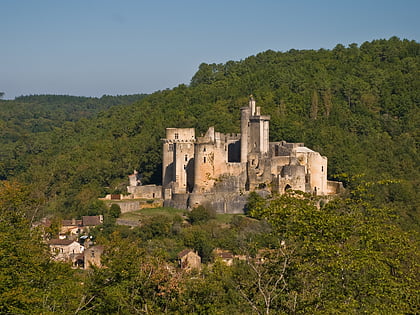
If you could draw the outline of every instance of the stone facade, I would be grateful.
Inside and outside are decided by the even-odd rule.
[[[61,239],[52,239],[47,242],[53,255],[55,261],[61,261],[70,262],[74,265],[76,262],[78,255],[83,253],[84,247],[79,243],[73,240]]]
[[[303,143],[269,142],[269,128],[270,116],[261,115],[260,107],[256,107],[255,100],[251,97],[248,106],[241,109],[241,134],[224,134],[215,131],[214,127],[210,127],[204,136],[196,137],[194,128],[166,128],[166,137],[163,141],[162,195],[165,205],[180,208],[188,208],[203,205],[212,208],[220,213],[243,213],[249,191],[256,191],[267,195],[273,192],[281,194],[289,189],[298,190],[320,196],[334,195],[339,193],[343,190],[342,183],[327,181],[327,158],[304,146]]]
[[[201,268],[201,258],[198,254],[198,253],[194,251],[189,249],[186,249],[178,253],[178,259],[180,268],[187,272],[194,270],[200,270]]]
[[[91,269],[93,266],[98,267],[102,267],[101,260],[101,256],[104,250],[104,247],[99,245],[95,245],[97,246],[92,246],[86,249],[85,250],[83,254],[84,254],[84,269]]]

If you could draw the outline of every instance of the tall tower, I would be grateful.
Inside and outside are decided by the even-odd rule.
[[[240,159],[241,163],[245,163],[247,162],[248,152],[249,152],[248,148],[249,144],[248,145],[249,139],[249,119],[252,114],[251,110],[252,106],[251,102],[254,102],[254,106],[255,106],[255,102],[253,99],[252,95],[251,95],[248,107],[245,107],[241,108],[241,144]]]
[[[255,100],[251,94],[248,107],[241,108],[241,163],[247,162],[248,155],[249,153],[266,154],[269,150],[269,126],[270,116],[260,114],[260,107],[256,107]]]
[[[192,168],[190,160],[194,158],[194,153],[195,133],[194,128],[166,128],[166,138],[162,139],[163,143],[162,179],[162,183],[163,189],[171,188],[173,193],[184,192],[187,190],[188,171]]]

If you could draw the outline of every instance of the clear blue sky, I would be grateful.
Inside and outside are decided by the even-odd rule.
[[[266,50],[285,51],[292,49],[332,49],[337,44],[349,45],[393,36],[420,41],[420,0],[260,0],[251,1],[245,0],[148,0],[0,0],[0,91],[5,92],[7,100],[19,95],[38,94],[62,94],[88,96],[147,93],[174,87],[182,83],[188,84],[201,63],[224,63],[230,60],[237,61]]]

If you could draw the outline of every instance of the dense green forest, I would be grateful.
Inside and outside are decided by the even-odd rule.
[[[16,275],[18,282],[13,295],[7,268],[0,275],[5,281],[0,292],[3,301],[13,301],[16,312],[25,312],[33,303],[35,312],[54,312],[51,306],[74,313],[186,313],[209,314],[277,313],[281,314],[336,313],[415,313],[419,302],[419,244],[420,216],[419,212],[420,68],[420,43],[393,38],[346,46],[340,44],[331,50],[292,50],[285,52],[266,51],[239,61],[229,61],[223,64],[201,64],[189,84],[147,95],[108,97],[98,99],[49,96],[31,96],[0,102],[0,175],[3,196],[0,202],[2,240],[1,256],[12,248],[14,230],[22,230],[17,238],[16,257],[38,237],[22,231],[25,220],[53,214],[67,218],[106,211],[96,199],[107,193],[123,191],[128,176],[135,168],[141,172],[145,183],[160,183],[161,143],[166,127],[194,127],[200,134],[212,125],[220,132],[239,132],[239,109],[247,104],[249,95],[253,94],[263,113],[271,116],[270,141],[302,142],[329,158],[328,177],[345,182],[348,195],[317,210],[308,196],[286,196],[263,200],[254,195],[250,201],[248,217],[233,218],[228,227],[209,221],[183,226],[180,219],[153,218],[141,229],[118,228],[110,217],[95,237],[110,249],[106,258],[107,269],[96,270],[88,276],[74,272],[40,258],[35,250],[24,259],[22,268],[41,276],[27,287],[24,275]],[[216,263],[197,277],[180,274],[173,275],[162,266],[175,261],[175,249],[194,248],[202,254],[205,261],[212,261],[211,250],[218,247],[253,256],[259,249],[270,249],[267,264],[240,263],[229,269]],[[17,293],[30,289],[34,297],[26,299]],[[49,273],[59,275],[63,281],[53,281],[47,277]],[[5,302],[0,305],[0,310],[12,310]],[[81,287],[72,277],[80,277]],[[70,299],[65,298],[66,292],[71,292]]]
[[[1,101],[1,139],[0,178],[32,184],[38,195],[46,200],[45,213],[60,211],[67,215],[82,214],[90,203],[99,196],[125,187],[126,177],[135,168],[142,173],[145,182],[160,183],[161,143],[166,127],[194,127],[201,133],[213,124],[220,132],[239,132],[239,108],[246,105],[249,94],[253,94],[263,112],[271,115],[271,141],[302,142],[329,158],[329,175],[347,183],[347,176],[364,175],[367,180],[392,179],[399,180],[400,184],[381,194],[383,199],[405,202],[404,215],[418,225],[420,219],[415,211],[414,196],[418,195],[419,161],[418,147],[420,118],[419,107],[420,94],[419,61],[420,45],[414,41],[392,38],[388,40],[377,40],[347,47],[340,45],[331,50],[293,50],[286,52],[267,51],[240,61],[229,61],[224,64],[201,64],[190,85],[181,85],[171,90],[158,91],[130,105],[114,105],[119,102],[125,104],[135,99],[129,96],[120,98],[104,97],[100,99],[42,96],[25,97],[10,101]]]

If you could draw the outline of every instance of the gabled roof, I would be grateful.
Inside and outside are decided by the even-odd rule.
[[[72,219],[74,220],[62,220],[61,223],[62,226],[81,226],[82,224],[82,220],[76,220]]]
[[[77,242],[73,240],[63,239],[52,239],[48,241],[48,244],[51,245],[69,245],[73,243],[74,242],[78,243]]]
[[[82,218],[82,222],[83,226],[94,226],[102,224],[101,216],[83,216]]]
[[[193,253],[195,252],[191,249],[184,249],[184,250],[178,253],[178,257],[180,258],[186,256],[189,252],[193,252]]]
[[[233,253],[227,250],[217,249],[216,249],[213,251],[215,255],[223,259],[232,259],[234,257]]]

